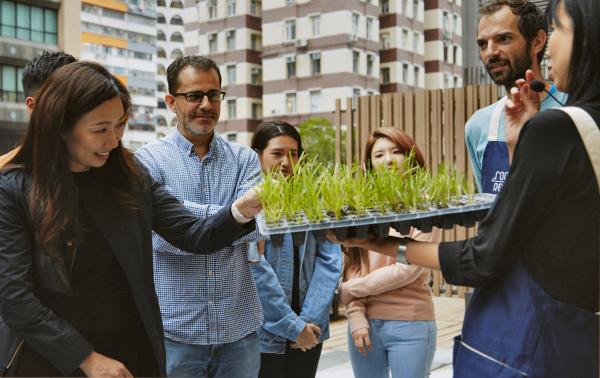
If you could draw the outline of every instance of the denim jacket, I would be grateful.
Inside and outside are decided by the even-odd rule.
[[[263,327],[258,331],[261,345],[261,352],[284,354],[287,340],[294,341],[308,323],[316,324],[321,328],[322,334],[320,338],[321,343],[329,337],[329,315],[332,299],[341,274],[342,258],[340,247],[328,241],[319,244],[312,233],[308,232],[303,244],[298,247],[300,264],[299,293],[301,309],[299,316],[291,308],[291,303],[293,280],[293,243],[291,234],[285,234],[282,247],[274,248],[270,240],[266,240],[264,253],[259,262],[251,265],[263,309],[264,317]],[[250,248],[256,248],[255,244]]]

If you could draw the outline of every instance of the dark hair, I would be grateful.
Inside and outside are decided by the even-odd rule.
[[[130,96],[126,87],[98,63],[81,61],[67,65],[55,71],[46,81],[39,92],[22,147],[17,154],[8,164],[29,171],[31,178],[31,190],[29,194],[29,206],[37,240],[52,257],[59,258],[58,247],[64,232],[76,224],[76,189],[73,177],[69,170],[69,153],[63,138],[83,116],[105,102],[119,96],[127,116],[131,110]],[[107,163],[96,171],[102,184],[113,197],[126,209],[132,209],[136,207],[137,190],[141,187],[142,179],[131,152],[123,148],[119,141],[118,147],[111,151]]]
[[[393,142],[403,155],[408,156],[414,148],[415,160],[420,167],[426,167],[424,157],[421,151],[410,136],[399,129],[391,127],[383,127],[373,131],[369,137],[366,146],[364,160],[365,168],[368,170],[372,169],[371,153],[374,145],[377,140],[381,138],[386,138]]]
[[[301,137],[296,128],[290,124],[284,121],[268,121],[260,125],[256,130],[252,138],[251,147],[253,149],[260,154],[267,146],[270,140],[279,136],[288,136],[296,140],[298,145],[298,155],[301,156],[303,152]]]
[[[573,45],[569,63],[567,83],[568,105],[600,101],[600,44],[598,40],[600,33],[600,0],[552,0],[546,11],[548,22],[554,21],[557,28],[563,27],[557,18],[557,9],[560,3],[564,4],[564,9],[572,20],[573,26]]]
[[[542,12],[535,4],[525,0],[492,0],[485,4],[480,8],[478,22],[484,16],[490,15],[495,13],[505,6],[509,7],[512,13],[518,17],[518,27],[520,34],[525,38],[528,55],[531,48],[531,43],[535,38],[539,30],[543,30],[548,35],[548,23]],[[547,41],[537,55],[537,63],[540,64],[544,57]]]
[[[22,85],[25,97],[33,97],[47,79],[54,71],[63,66],[77,61],[77,59],[71,55],[62,51],[52,51],[44,50],[42,53],[34,58],[25,65],[22,76]]]
[[[179,85],[178,78],[179,72],[187,66],[191,66],[197,70],[204,71],[214,70],[217,74],[219,79],[219,86],[222,82],[222,77],[218,66],[215,61],[205,56],[195,55],[190,56],[186,56],[175,59],[167,68],[167,79],[169,94],[175,94]]]

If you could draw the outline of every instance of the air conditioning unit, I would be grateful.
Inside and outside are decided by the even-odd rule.
[[[308,46],[308,41],[305,39],[297,39],[295,43],[296,43],[296,47],[300,48],[304,48]]]

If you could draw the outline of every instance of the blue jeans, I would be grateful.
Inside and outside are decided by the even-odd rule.
[[[237,341],[225,344],[205,345],[199,345],[185,344],[165,339],[165,343],[167,358],[167,376],[172,377],[233,378],[257,378],[259,371],[261,358],[259,341],[256,331]]]
[[[348,332],[349,341],[349,353],[353,371],[356,378],[388,378],[390,370],[393,378],[423,378],[429,376],[435,350],[437,329],[434,321],[410,321],[369,319],[369,334],[372,345],[372,351],[368,352],[367,356],[363,356],[354,345],[350,332]]]

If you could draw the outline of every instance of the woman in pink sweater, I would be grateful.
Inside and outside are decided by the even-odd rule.
[[[355,377],[388,378],[391,370],[392,378],[428,378],[435,350],[437,332],[431,291],[428,285],[430,274],[428,269],[409,265],[382,254],[370,251],[366,253],[357,248],[346,248],[343,272],[343,282],[340,288],[341,300],[346,306],[346,315],[349,321],[349,353]],[[372,133],[367,143],[365,158],[365,164],[367,171],[384,165],[394,169],[403,169],[405,157],[414,149],[415,153],[415,164],[425,167],[423,155],[412,139],[406,133],[394,128],[379,128]],[[423,233],[413,227],[408,236],[413,239],[421,241],[436,242],[441,240],[441,230],[434,228],[432,233]],[[393,230],[390,230],[390,235],[401,236]]]

